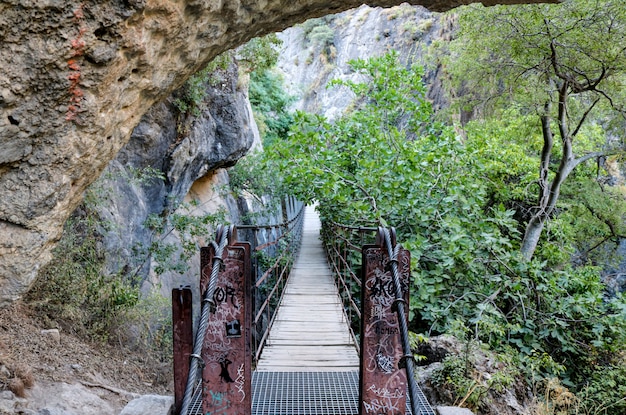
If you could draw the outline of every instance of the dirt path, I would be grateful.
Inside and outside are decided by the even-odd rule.
[[[19,388],[19,379],[28,386],[31,382],[35,383],[30,388],[26,387],[23,394],[27,401],[19,404],[36,410],[46,405],[53,405],[55,399],[62,400],[65,394],[78,397],[82,392],[94,394],[103,401],[104,408],[110,406],[112,414],[116,414],[129,400],[138,395],[148,394],[173,395],[170,365],[153,361],[147,356],[107,345],[87,343],[68,333],[60,332],[58,337],[53,334],[42,334],[42,330],[48,329],[31,312],[26,305],[19,304],[0,311],[0,393],[5,390]]]

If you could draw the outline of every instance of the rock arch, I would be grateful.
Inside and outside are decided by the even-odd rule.
[[[51,248],[59,237],[64,221],[81,200],[82,193],[128,140],[134,127],[149,107],[165,97],[215,56],[254,37],[283,29],[309,18],[341,11],[361,5],[360,0],[0,0],[0,164],[0,306],[8,304],[27,290],[41,265],[47,262]],[[436,11],[447,10],[472,0],[410,0]],[[400,4],[403,0],[372,0],[370,5],[389,6]],[[534,0],[485,0],[488,4],[538,2]]]

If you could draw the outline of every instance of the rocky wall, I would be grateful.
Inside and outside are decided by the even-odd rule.
[[[164,295],[168,296],[172,287],[196,284],[199,265],[199,254],[191,258],[185,272],[169,270],[158,275],[154,271],[155,263],[148,249],[154,242],[182,246],[181,235],[167,227],[159,230],[152,229],[145,224],[151,215],[162,218],[174,212],[189,216],[202,216],[223,210],[229,223],[238,223],[238,207],[235,198],[219,189],[228,187],[229,179],[224,168],[233,164],[261,140],[253,118],[247,95],[247,88],[240,83],[237,66],[233,64],[226,70],[221,70],[211,75],[203,85],[204,97],[195,110],[182,114],[173,103],[181,91],[149,109],[133,132],[129,141],[109,164],[97,182],[90,187],[91,207],[105,226],[102,230],[107,274],[122,273],[144,283],[145,288],[160,287]],[[206,235],[205,246],[213,235]],[[175,253],[170,261],[177,262]]]

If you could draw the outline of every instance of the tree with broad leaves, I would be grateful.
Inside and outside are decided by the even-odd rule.
[[[620,0],[567,0],[558,5],[531,5],[485,8],[475,5],[460,12],[458,37],[452,42],[449,60],[444,62],[458,90],[470,91],[457,100],[468,109],[487,113],[514,105],[521,107],[526,114],[535,114],[540,120],[543,143],[540,158],[537,201],[531,210],[520,249],[523,256],[529,260],[533,257],[546,222],[555,212],[562,185],[575,168],[585,161],[610,155],[622,151],[623,143],[606,144],[599,148],[588,148],[580,138],[587,125],[598,122],[608,129],[626,113],[625,108],[624,83],[626,79],[626,8]]]

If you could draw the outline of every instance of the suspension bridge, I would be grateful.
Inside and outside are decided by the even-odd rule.
[[[289,199],[282,205],[284,222],[276,225],[258,226],[219,227],[214,241],[201,251],[200,299],[193,300],[190,287],[182,287],[173,291],[175,415],[235,414],[240,415],[337,415],[348,414],[431,415],[436,414],[415,382],[413,357],[409,345],[407,323],[410,256],[396,242],[393,230],[378,228],[354,228],[333,224],[322,226],[314,208]],[[200,308],[199,316],[194,318],[194,307]]]

